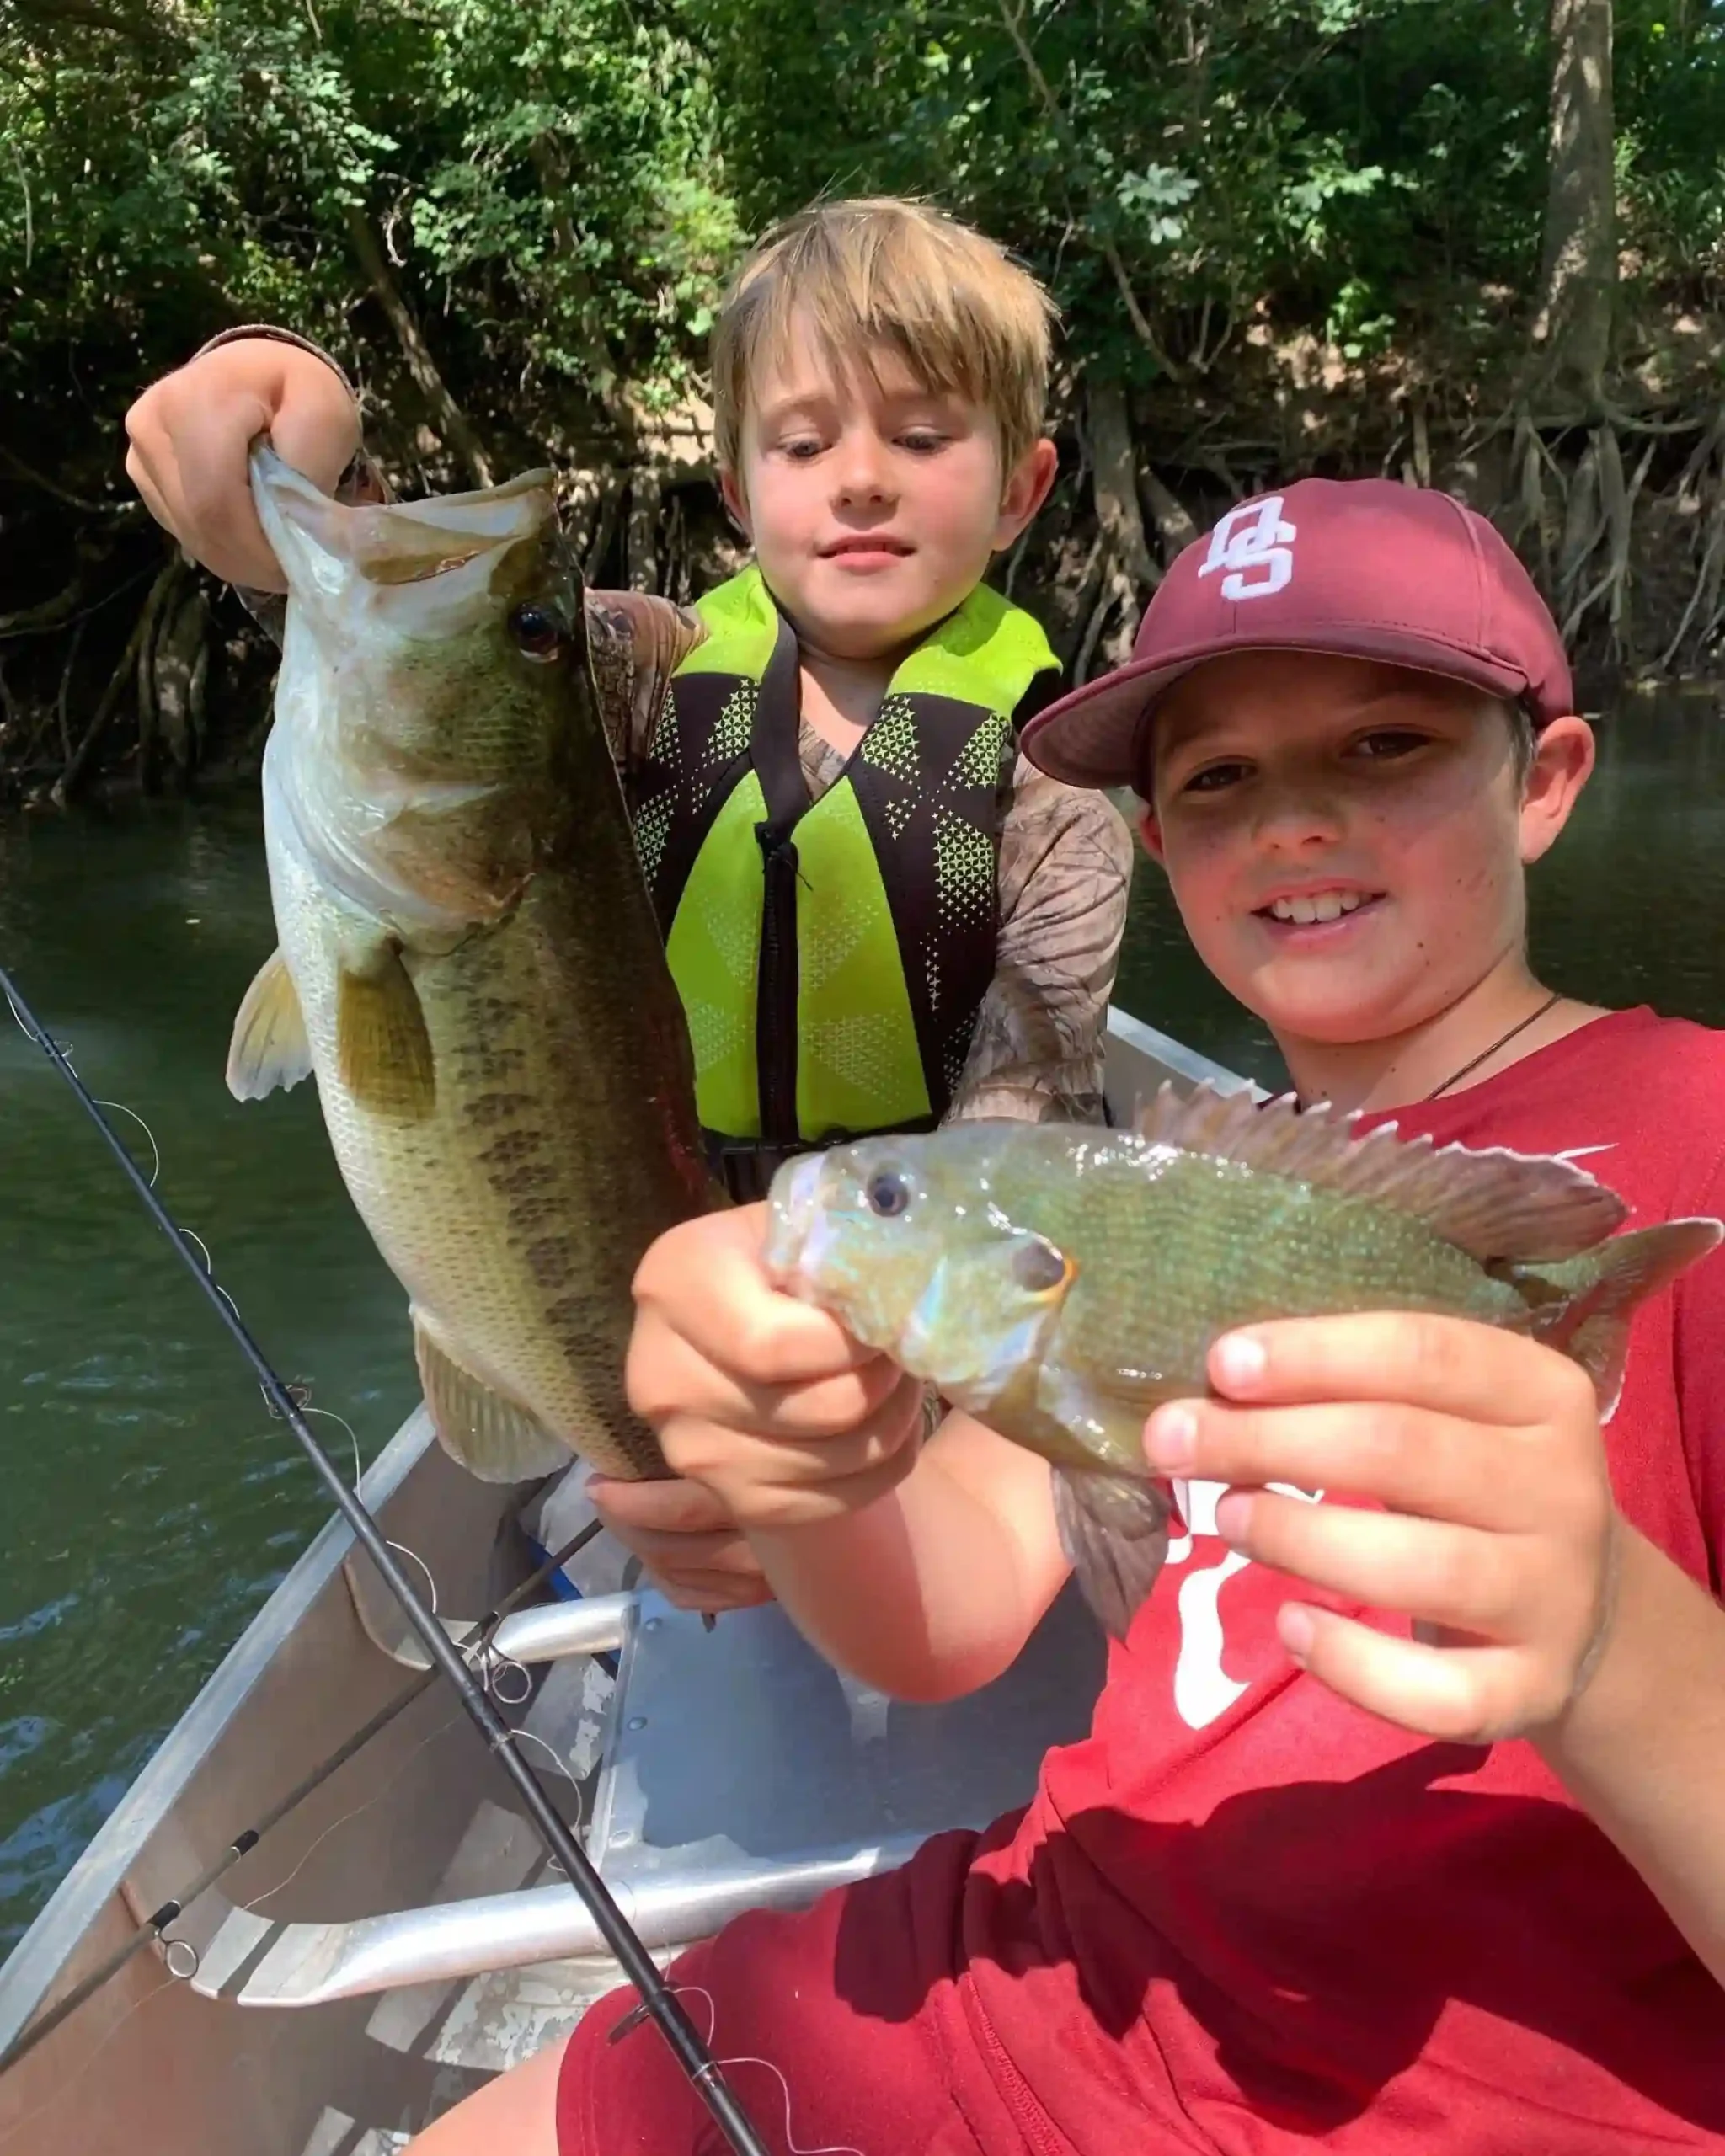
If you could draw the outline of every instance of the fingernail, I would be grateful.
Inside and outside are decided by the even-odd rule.
[[[1282,1606],[1277,1615],[1277,1630],[1283,1645],[1292,1658],[1301,1666],[1305,1667],[1315,1639],[1315,1627],[1311,1609],[1295,1604],[1288,1604]]]
[[[1238,1492],[1231,1492],[1217,1502],[1215,1514],[1216,1530],[1219,1536],[1231,1545],[1236,1545],[1244,1539],[1249,1529],[1252,1501],[1249,1495]]]
[[[1226,1387],[1249,1387],[1262,1379],[1267,1367],[1267,1353],[1261,1341],[1247,1333],[1226,1336],[1216,1342],[1212,1351],[1212,1366],[1219,1383]]]
[[[1196,1454],[1197,1419],[1190,1407],[1174,1406],[1159,1409],[1150,1419],[1146,1430],[1146,1452],[1151,1465],[1165,1470],[1176,1470],[1189,1465]]]

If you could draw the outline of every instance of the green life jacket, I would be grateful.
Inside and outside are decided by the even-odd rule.
[[[769,1159],[874,1131],[932,1127],[944,1113],[964,1068],[980,1004],[995,971],[1000,823],[1017,718],[1054,692],[1059,665],[1039,624],[996,594],[980,586],[904,660],[841,776],[812,806],[798,755],[800,672],[795,636],[753,567],[697,602],[708,635],[678,668],[632,791],[635,834],[694,1044],[699,1113],[716,1159],[754,1154]]]

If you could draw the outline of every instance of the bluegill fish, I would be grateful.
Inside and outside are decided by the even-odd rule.
[[[1208,1348],[1228,1329],[1276,1318],[1377,1310],[1446,1313],[1525,1334],[1569,1355],[1589,1372],[1608,1416],[1620,1391],[1632,1312],[1725,1235],[1719,1221],[1684,1220],[1616,1235],[1627,1209],[1616,1194],[1568,1161],[1398,1139],[1391,1125],[1357,1138],[1353,1118],[1202,1089],[1184,1098],[1167,1087],[1136,1131],[976,1123],[921,1136],[868,1139],[787,1165],[773,1182],[768,1265],[781,1287],[832,1311],[857,1337],[937,1386],[948,1401],[1052,1462],[1061,1537],[1091,1603],[1110,1632],[1120,1636],[1160,1567],[1168,1537],[1169,1494],[1146,1465],[1141,1428],[1159,1402],[1204,1394]]]
[[[383,507],[344,508],[263,449],[251,467],[258,511],[290,584],[283,658],[263,776],[266,854],[280,947],[248,990],[235,1024],[227,1081],[238,1098],[254,1098],[314,1073],[336,1161],[369,1231],[408,1292],[420,1378],[440,1441],[476,1476],[504,1482],[553,1470],[577,1451],[605,1472],[638,1478],[667,1471],[653,1434],[628,1412],[622,1384],[633,1269],[654,1236],[712,1202],[695,1107],[692,1050],[644,878],[589,659],[582,582],[559,536],[550,473],[532,473],[483,492]]]

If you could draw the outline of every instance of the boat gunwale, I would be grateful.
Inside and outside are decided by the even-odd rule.
[[[352,1532],[337,1514],[318,1529],[90,1840],[0,1967],[0,2052],[3,2052],[56,1994],[64,1972],[108,1903],[120,1897],[133,1866],[303,1620],[354,1549]],[[1246,1089],[1263,1099],[1265,1089],[1111,1004],[1107,1017],[1108,1048],[1144,1060],[1187,1085],[1209,1083],[1222,1092]],[[423,1401],[413,1410],[361,1477],[358,1495],[375,1516],[401,1488],[436,1441]]]
[[[166,1736],[0,1967],[0,2052],[7,2048],[50,2000],[64,1969],[106,1904],[120,1894],[131,1869],[312,1607],[336,1577],[354,1546],[353,1534],[338,1513],[321,1525]],[[375,1515],[402,1486],[435,1438],[423,1403],[414,1410],[360,1477],[359,1496]]]

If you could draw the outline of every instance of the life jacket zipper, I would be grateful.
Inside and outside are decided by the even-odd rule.
[[[797,1142],[797,1044],[798,981],[796,908],[798,851],[789,831],[769,820],[755,825],[755,835],[762,855],[764,879],[763,907],[757,980],[756,1052],[762,1140],[770,1145],[793,1146]]]

